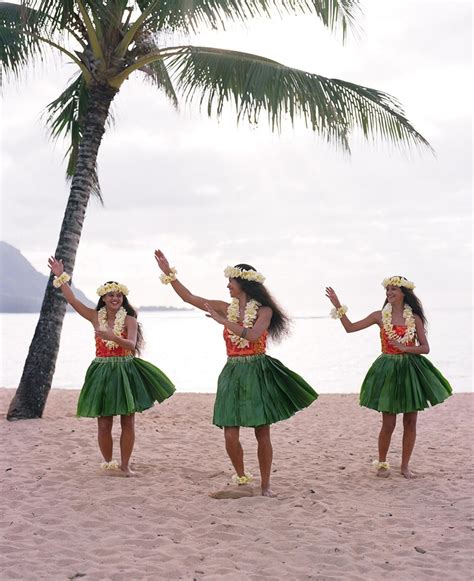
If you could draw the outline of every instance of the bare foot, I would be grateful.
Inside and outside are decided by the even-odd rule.
[[[261,495],[264,496],[273,498],[278,496],[277,495],[277,494],[272,491],[270,487],[266,487],[261,489]]]
[[[401,474],[407,479],[412,479],[416,478],[415,474],[411,472],[409,468],[407,467],[401,467]]]
[[[390,469],[388,468],[379,468],[376,473],[377,477],[385,478],[389,477],[390,473]]]
[[[101,470],[108,471],[117,471],[119,468],[118,462],[114,460],[109,460],[111,461],[106,461],[102,462],[100,466]]]
[[[125,477],[130,477],[135,476],[135,472],[132,471],[129,466],[124,467],[120,466],[120,474]]]
[[[374,467],[375,468],[377,477],[387,478],[390,474],[390,467],[389,463],[384,460],[385,461],[375,460],[372,463]]]

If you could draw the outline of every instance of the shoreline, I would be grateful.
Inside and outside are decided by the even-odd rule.
[[[95,420],[74,417],[78,390],[52,389],[42,420],[5,421],[5,413],[15,389],[1,388],[0,393],[0,436],[5,448],[0,465],[3,504],[0,578],[64,580],[83,576],[85,580],[110,579],[114,581],[137,579],[256,580],[375,580],[388,575],[395,580],[463,580],[469,578],[474,564],[473,552],[474,518],[472,507],[474,472],[472,464],[474,393],[455,394],[444,403],[421,413],[412,467],[418,478],[408,482],[397,471],[401,455],[402,424],[399,417],[389,458],[394,469],[389,479],[376,478],[370,463],[375,458],[380,414],[358,406],[357,394],[322,394],[311,407],[272,427],[274,454],[272,485],[279,498],[271,499],[258,496],[259,478],[251,488],[229,485],[232,471],[224,449],[222,430],[210,424],[214,393],[180,393],[137,416],[137,439],[132,461],[137,478],[111,478],[99,468]],[[255,438],[251,429],[241,430],[247,470],[258,475]],[[217,500],[207,495],[215,490],[242,496],[236,499]],[[114,422],[114,439],[119,435],[119,421]]]
[[[201,395],[206,396],[216,396],[216,391],[189,391],[179,390],[181,391],[176,391],[173,397],[177,395],[179,396],[186,395],[197,396]],[[353,396],[358,397],[360,391],[342,392],[324,392],[319,390],[318,393],[319,397],[324,396],[324,397],[333,396]],[[50,389],[50,394],[53,392],[69,392],[74,393],[78,396],[81,390],[75,387],[71,388],[67,387],[54,387]],[[474,395],[474,386],[471,390],[465,391],[461,391],[457,390],[453,395]],[[0,392],[10,392],[12,398],[17,388],[3,387],[0,386]],[[0,409],[0,416],[5,415],[4,409]]]

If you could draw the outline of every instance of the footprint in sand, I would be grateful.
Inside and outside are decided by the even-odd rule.
[[[257,488],[248,486],[230,487],[230,486],[225,489],[211,492],[209,492],[209,497],[216,499],[235,499],[247,497],[260,496],[262,492]]]

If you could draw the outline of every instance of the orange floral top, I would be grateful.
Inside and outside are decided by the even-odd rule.
[[[398,348],[394,347],[390,344],[390,340],[383,326],[380,331],[381,345],[383,354],[405,354],[401,351]],[[401,338],[404,334],[406,329],[406,325],[393,325],[393,331]],[[406,343],[406,346],[412,346],[416,345],[416,341],[413,341]]]
[[[224,327],[224,339],[226,344],[227,356],[230,357],[249,356],[253,355],[264,354],[266,349],[266,342],[268,333],[265,331],[255,342],[251,342],[247,347],[240,348],[231,341],[230,337],[230,333],[228,329]]]
[[[97,336],[95,340],[96,344],[96,357],[123,357],[133,355],[133,352],[122,347],[123,346],[118,346],[114,349],[111,349],[106,346],[106,342]],[[122,338],[127,338],[126,330],[121,334]]]

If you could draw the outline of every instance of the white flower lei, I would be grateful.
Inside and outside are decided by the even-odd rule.
[[[126,296],[128,295],[129,291],[128,287],[120,283],[110,282],[111,283],[106,283],[97,288],[97,294],[101,297],[110,292],[118,292]]]
[[[408,304],[404,304],[403,315],[407,328],[403,336],[401,337],[396,333],[394,332],[392,322],[392,305],[389,302],[382,310],[382,317],[383,327],[389,339],[405,344],[413,341],[416,330],[416,326],[412,308]]]
[[[241,269],[237,267],[227,266],[224,271],[225,278],[242,278],[242,279],[254,282],[263,283],[265,281],[265,277],[260,273],[258,271]]]
[[[121,337],[123,330],[125,326],[125,321],[127,314],[125,309],[121,307],[116,314],[115,317],[113,329],[114,334],[118,337]],[[102,307],[98,312],[99,328],[104,331],[108,330],[108,326],[107,313],[106,307]],[[116,342],[109,340],[105,340],[104,342],[107,348],[111,349],[115,349],[120,346]]]
[[[243,322],[243,327],[247,329],[253,327],[254,322],[257,317],[258,308],[262,305],[253,299],[252,299],[246,303]],[[227,310],[227,319],[232,322],[238,322],[240,309],[239,305],[239,301],[237,298],[233,298]],[[230,331],[229,332],[231,342],[239,348],[243,348],[249,346],[250,344],[249,340],[243,338]]]
[[[391,276],[393,277],[385,278],[381,284],[385,288],[390,285],[395,286],[402,287],[402,286],[410,290],[414,290],[415,286],[414,282],[410,281],[403,277],[397,276]]]

